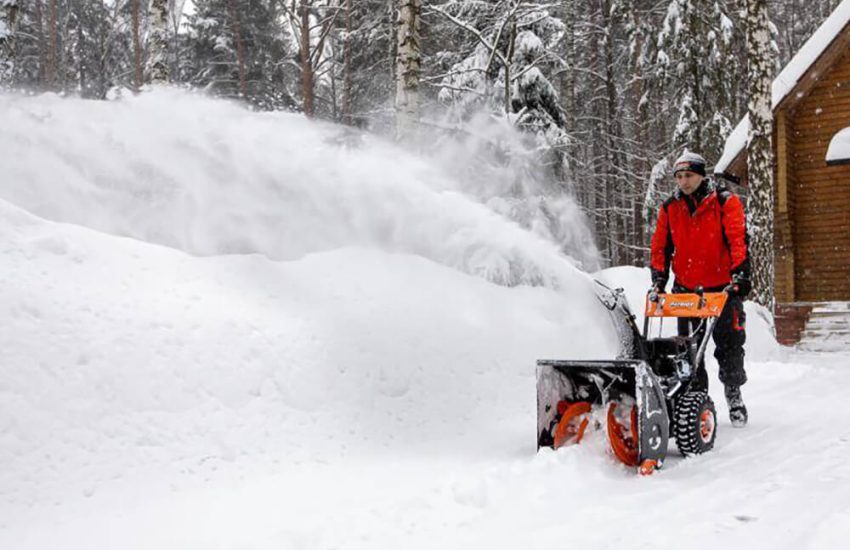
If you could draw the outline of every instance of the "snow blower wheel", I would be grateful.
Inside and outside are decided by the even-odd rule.
[[[716,435],[716,411],[713,401],[707,393],[702,391],[689,391],[678,398],[674,408],[672,430],[679,450],[685,457],[705,453],[713,448]]]

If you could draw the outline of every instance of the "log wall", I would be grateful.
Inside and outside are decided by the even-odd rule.
[[[830,142],[835,134],[850,125],[850,48],[840,56],[838,61],[786,115],[786,134],[788,202],[790,236],[793,241],[793,292],[789,293],[787,288],[776,288],[783,301],[808,301],[850,300],[850,165],[827,166],[825,158]],[[783,218],[777,214],[777,222]]]

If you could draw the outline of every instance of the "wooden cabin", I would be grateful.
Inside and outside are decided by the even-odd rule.
[[[813,309],[825,302],[850,302],[850,129],[850,0],[844,0],[778,76],[773,83],[775,176],[775,315],[777,338],[784,345],[798,342]],[[723,156],[714,171],[739,178],[743,186],[747,184],[746,138],[748,122],[745,116],[727,142]]]

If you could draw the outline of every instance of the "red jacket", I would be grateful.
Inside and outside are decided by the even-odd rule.
[[[660,208],[655,232],[651,244],[651,265],[654,279],[666,282],[671,265],[677,284],[692,290],[699,286],[706,288],[722,287],[729,283],[733,272],[749,276],[748,247],[745,215],[743,205],[739,197],[724,188],[717,189],[707,180],[689,198],[677,190]]]

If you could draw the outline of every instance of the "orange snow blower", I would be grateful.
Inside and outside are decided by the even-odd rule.
[[[599,298],[611,313],[621,339],[621,351],[618,359],[595,361],[539,360],[537,366],[538,446],[556,448],[580,442],[589,428],[601,431],[604,425],[613,455],[624,464],[638,468],[640,473],[646,475],[661,467],[666,457],[669,439],[675,438],[679,451],[685,456],[703,453],[713,448],[716,432],[716,413],[711,397],[694,383],[704,365],[705,350],[715,324],[725,305],[732,284],[721,292],[714,293],[666,294],[647,293],[643,331],[639,330],[634,316],[628,307],[622,289],[613,290],[599,283],[604,289]],[[700,319],[696,329],[687,336],[661,337],[661,325],[665,317],[686,317]],[[658,319],[658,337],[648,337],[651,319]]]

